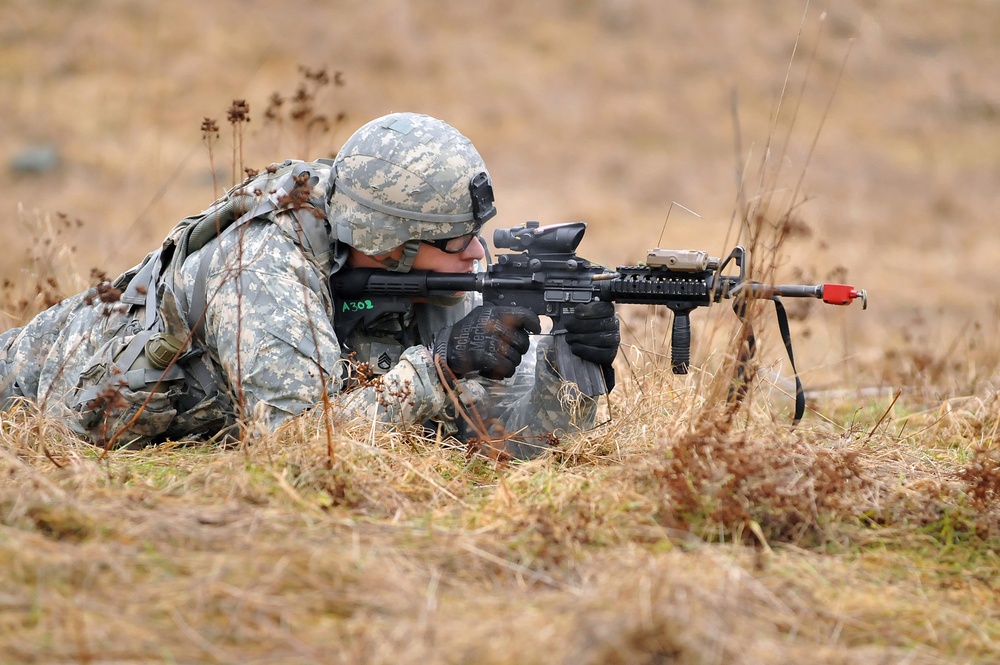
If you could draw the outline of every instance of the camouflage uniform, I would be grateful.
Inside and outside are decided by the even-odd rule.
[[[28,325],[0,334],[0,403],[6,410],[19,398],[28,398],[98,444],[141,445],[170,438],[209,437],[231,430],[240,415],[275,426],[330,397],[337,409],[396,425],[429,424],[464,439],[487,435],[508,437],[507,450],[518,457],[529,457],[542,447],[553,432],[592,425],[596,406],[560,379],[547,338],[534,345],[513,378],[501,382],[470,376],[446,388],[428,347],[435,331],[464,317],[479,301],[475,293],[450,302],[416,304],[399,312],[379,312],[360,321],[342,340],[337,333],[338,315],[327,278],[344,268],[349,248],[341,225],[331,223],[335,179],[330,162],[287,162],[239,185],[203,213],[181,221],[158,250],[111,285],[123,291],[119,302],[107,285],[73,297],[36,316]],[[357,233],[382,234],[376,219],[359,220]],[[377,374],[375,381],[358,381],[357,362]],[[351,195],[338,178],[337,196]],[[394,247],[390,230],[383,233],[389,248]]]

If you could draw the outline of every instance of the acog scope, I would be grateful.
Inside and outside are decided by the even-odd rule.
[[[528,222],[522,227],[515,227],[508,229],[495,229],[493,237],[493,245],[499,249],[508,249],[519,252],[527,251],[533,253],[573,253],[583,238],[587,226],[585,222],[572,222],[542,226],[535,222]]]

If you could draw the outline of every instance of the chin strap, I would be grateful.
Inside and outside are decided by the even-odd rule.
[[[403,251],[400,259],[396,260],[387,258],[383,260],[373,259],[383,266],[387,271],[402,273],[408,273],[411,269],[421,244],[420,240],[413,239],[406,241],[403,245]]]

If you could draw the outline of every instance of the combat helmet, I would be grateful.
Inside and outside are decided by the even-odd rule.
[[[388,269],[400,272],[409,271],[421,241],[443,240],[478,233],[485,222],[496,214],[491,183],[482,158],[469,139],[445,122],[426,115],[411,113],[394,113],[368,122],[354,133],[343,146],[333,165],[334,190],[329,209],[329,221],[338,240],[370,256],[386,254],[403,244],[404,252],[399,261],[385,263]]]

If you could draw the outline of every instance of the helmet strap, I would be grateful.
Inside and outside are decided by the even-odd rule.
[[[421,244],[420,240],[414,239],[409,239],[403,245],[403,249],[401,257],[398,260],[386,259],[379,262],[388,270],[394,272],[406,273],[410,271]]]

